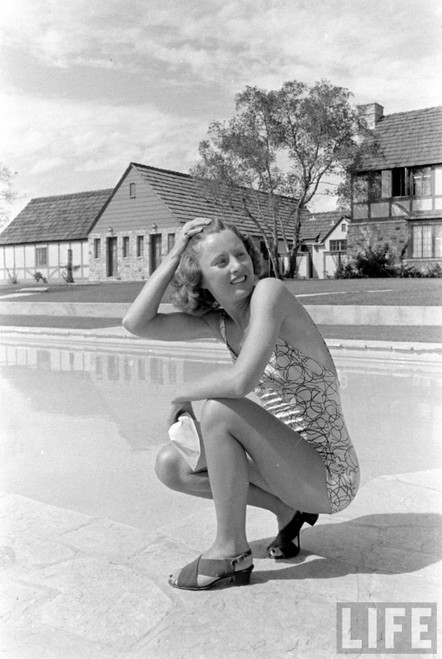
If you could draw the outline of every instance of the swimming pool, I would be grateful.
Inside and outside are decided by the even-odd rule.
[[[227,350],[219,344],[163,344],[134,341],[33,337],[20,336],[3,339],[0,348],[0,423],[2,463],[0,470],[1,490],[22,495],[59,506],[137,526],[161,525],[179,519],[186,509],[186,496],[170,492],[156,480],[153,468],[157,448],[167,440],[166,416],[172,389],[176,383],[198,377],[229,362]],[[440,431],[442,419],[442,353],[429,347],[420,352],[407,349],[332,345],[331,349],[338,369],[347,422],[360,458],[363,483],[382,475],[434,469],[441,464]]]

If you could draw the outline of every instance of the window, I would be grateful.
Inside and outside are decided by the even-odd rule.
[[[167,252],[169,253],[173,247],[175,243],[175,234],[168,234],[167,237]]]
[[[134,183],[130,183],[129,188],[130,198],[136,198],[136,184]]]
[[[124,236],[123,238],[122,249],[122,254],[123,258],[127,258],[129,255],[129,238],[128,236]]]
[[[412,227],[412,258],[438,258],[442,257],[442,225],[417,225]]]
[[[47,247],[36,247],[35,253],[35,257],[36,267],[43,267],[48,265],[47,252],[48,252]]]
[[[435,195],[442,195],[442,167],[437,165],[434,169],[435,190],[434,191]]]
[[[433,227],[434,233],[434,257],[438,258],[442,258],[442,225],[436,225]]]
[[[144,253],[144,236],[137,236],[137,249],[136,253],[137,257],[143,257]]]
[[[344,221],[341,226],[341,232],[344,233],[347,231],[347,225]]]
[[[413,169],[411,173],[412,191],[413,196],[422,196],[431,195],[431,167],[425,167]]]
[[[94,239],[94,259],[99,259],[101,256],[101,241],[98,237],[97,239]]]
[[[396,168],[392,170],[392,197],[404,196],[408,196],[409,192],[408,177],[408,171],[404,168]]]
[[[337,239],[339,240],[330,240],[330,252],[346,252],[347,250],[347,240],[341,239]]]

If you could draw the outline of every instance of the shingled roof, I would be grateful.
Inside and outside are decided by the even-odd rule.
[[[328,235],[342,218],[346,218],[349,222],[351,220],[346,214],[341,211],[331,211],[312,214],[312,215],[304,220],[301,226],[301,230],[300,237],[301,241],[312,241],[318,243],[323,242]]]
[[[198,216],[215,217],[221,217],[227,221],[236,224],[243,230],[251,234],[257,234],[258,230],[255,223],[248,215],[242,202],[242,194],[246,193],[249,207],[255,214],[259,210],[265,218],[270,218],[267,195],[255,191],[239,188],[230,203],[222,204],[216,202],[206,187],[203,182],[187,174],[157,168],[136,163],[131,163],[130,167],[134,167],[140,175],[152,188],[180,223],[184,223]],[[294,200],[278,194],[279,212],[283,220],[289,222],[294,210]],[[305,215],[309,215],[308,211],[304,211]]]
[[[0,245],[75,240],[86,240],[90,231],[94,224],[100,211],[112,193],[113,189],[100,190],[32,199],[27,205],[5,229],[0,235]]]
[[[437,164],[442,162],[442,106],[392,114],[381,118],[374,128],[373,133],[380,147],[379,154],[367,158],[363,168],[369,170]]]

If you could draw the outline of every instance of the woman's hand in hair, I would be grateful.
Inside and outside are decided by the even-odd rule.
[[[173,251],[181,256],[186,248],[189,241],[193,236],[201,232],[212,220],[208,218],[199,217],[186,223],[177,234]]]

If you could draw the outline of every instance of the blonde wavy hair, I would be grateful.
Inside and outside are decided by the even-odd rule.
[[[172,281],[175,291],[172,297],[172,303],[181,310],[189,314],[198,316],[221,307],[210,292],[201,287],[202,275],[198,259],[200,243],[210,234],[231,231],[241,240],[252,261],[254,274],[258,277],[262,271],[262,258],[258,249],[250,237],[240,232],[235,225],[214,218],[202,231],[191,237],[181,259]]]

